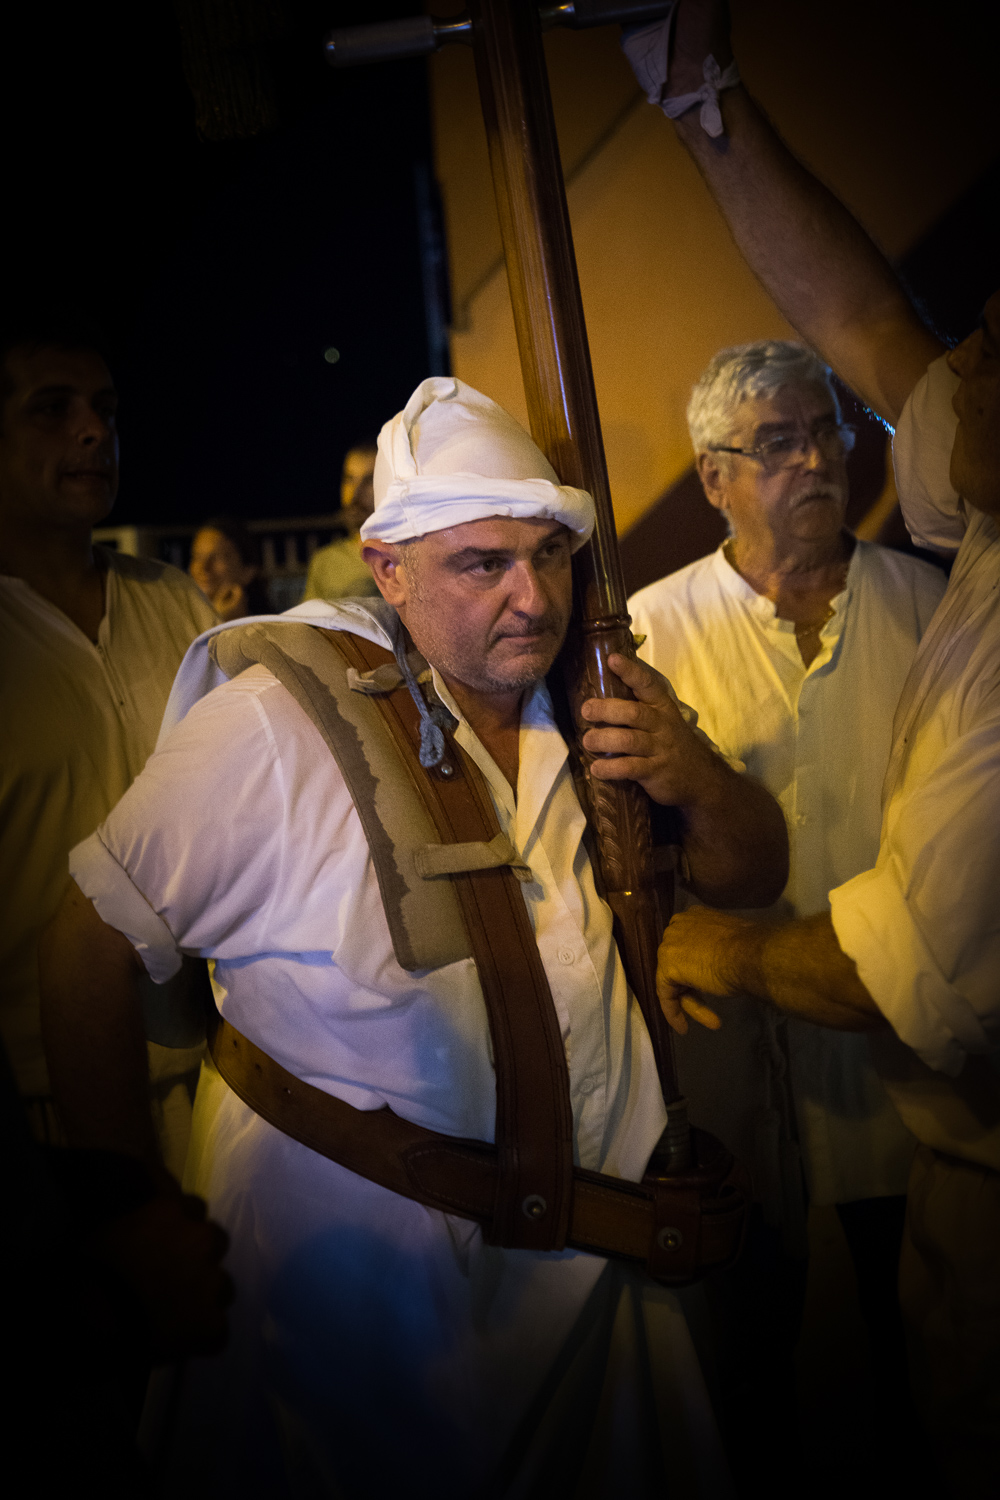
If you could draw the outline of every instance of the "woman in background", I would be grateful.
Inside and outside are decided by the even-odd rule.
[[[205,595],[223,622],[247,616],[273,612],[265,584],[259,575],[261,563],[259,544],[242,521],[232,517],[221,516],[209,519],[200,527],[193,540],[189,569],[190,576]]]

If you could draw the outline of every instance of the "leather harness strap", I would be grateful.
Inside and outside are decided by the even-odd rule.
[[[544,1251],[572,1248],[639,1261],[659,1280],[675,1284],[730,1261],[740,1246],[744,1200],[730,1180],[731,1158],[721,1150],[688,1177],[648,1178],[638,1184],[573,1167],[569,1076],[555,1009],[517,877],[509,866],[440,876],[456,889],[476,962],[490,1025],[497,1083],[496,1144],[449,1137],[404,1120],[387,1108],[364,1112],[296,1077],[240,1033],[212,1007],[207,1023],[211,1055],[223,1079],[244,1102],[279,1130],[357,1174],[422,1204],[480,1222],[488,1243]],[[419,764],[420,718],[409,692],[404,688],[371,697],[392,736],[413,786],[444,844],[492,842],[500,831],[488,788],[477,767],[449,735],[445,761],[431,771]],[[347,632],[318,632],[358,673],[392,663],[392,653]]]
[[[509,866],[449,876],[457,892],[474,953],[490,1025],[497,1087],[495,1138],[499,1163],[496,1202],[486,1238],[509,1247],[554,1250],[564,1248],[569,1222],[572,1169],[572,1116],[565,1053],[551,994],[518,881]],[[420,717],[409,691],[403,688],[370,700],[382,713],[443,844],[491,841],[501,831],[490,795],[479,770],[449,735],[445,760],[431,771],[419,764]],[[351,633],[323,633],[357,670],[369,671],[394,658],[384,649]]]
[[[212,1010],[209,1019],[209,1045],[216,1068],[231,1089],[258,1114],[281,1131],[360,1176],[429,1207],[479,1222],[486,1232],[492,1223],[500,1173],[497,1148],[486,1143],[446,1136],[402,1119],[387,1108],[363,1112],[291,1074]],[[704,1177],[669,1178],[669,1184],[635,1183],[574,1167],[567,1245],[572,1248],[637,1261],[658,1279],[672,1283],[687,1281],[700,1271],[727,1264],[738,1249],[744,1206],[740,1192],[726,1193],[729,1158],[723,1154],[718,1171],[717,1196],[704,1199]]]

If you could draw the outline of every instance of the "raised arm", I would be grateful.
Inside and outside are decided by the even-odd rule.
[[[894,425],[913,386],[943,347],[922,323],[883,254],[841,202],[794,157],[744,86],[723,89],[719,98],[725,133],[714,140],[702,127],[698,107],[678,117],[674,126],[717,202],[743,256],[787,320],[873,410]],[[724,69],[732,59],[725,0],[680,0],[676,16],[666,96],[676,97],[702,88],[704,59],[711,53]]]
[[[788,835],[780,807],[761,784],[732,770],[708,742],[685,722],[664,677],[646,664],[612,654],[608,664],[636,694],[635,699],[588,699],[581,713],[596,726],[582,737],[585,750],[609,758],[594,761],[590,773],[601,780],[635,779],[658,804],[676,807],[681,816],[682,844],[690,875],[685,884],[701,900],[719,907],[754,907],[770,905],[781,894],[788,877]]]

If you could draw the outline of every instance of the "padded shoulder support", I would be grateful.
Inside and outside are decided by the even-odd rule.
[[[259,623],[220,632],[208,646],[221,671],[231,679],[256,663],[265,666],[288,691],[315,724],[336,761],[362,821],[379,884],[396,959],[404,970],[416,972],[438,968],[474,956],[455,889],[448,880],[426,878],[428,846],[444,847],[369,689],[359,689],[357,673],[350,669],[336,643],[339,633],[292,621],[272,625]]]

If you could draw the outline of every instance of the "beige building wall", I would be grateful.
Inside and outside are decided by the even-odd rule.
[[[783,319],[745,267],[697,173],[661,113],[645,104],[619,47],[617,27],[584,32],[551,31],[546,48],[617,521],[624,533],[688,467],[691,457],[683,412],[691,385],[716,349],[742,340],[790,334]],[[904,254],[977,177],[1000,148],[992,54],[978,31],[979,6],[954,3],[948,8],[893,0],[841,0],[823,7],[808,0],[732,0],[737,46],[745,80],[800,156],[841,195],[891,257]],[[450,46],[430,60],[437,169],[443,194],[451,266],[454,319],[451,344],[454,373],[492,396],[528,424],[470,49]]]

